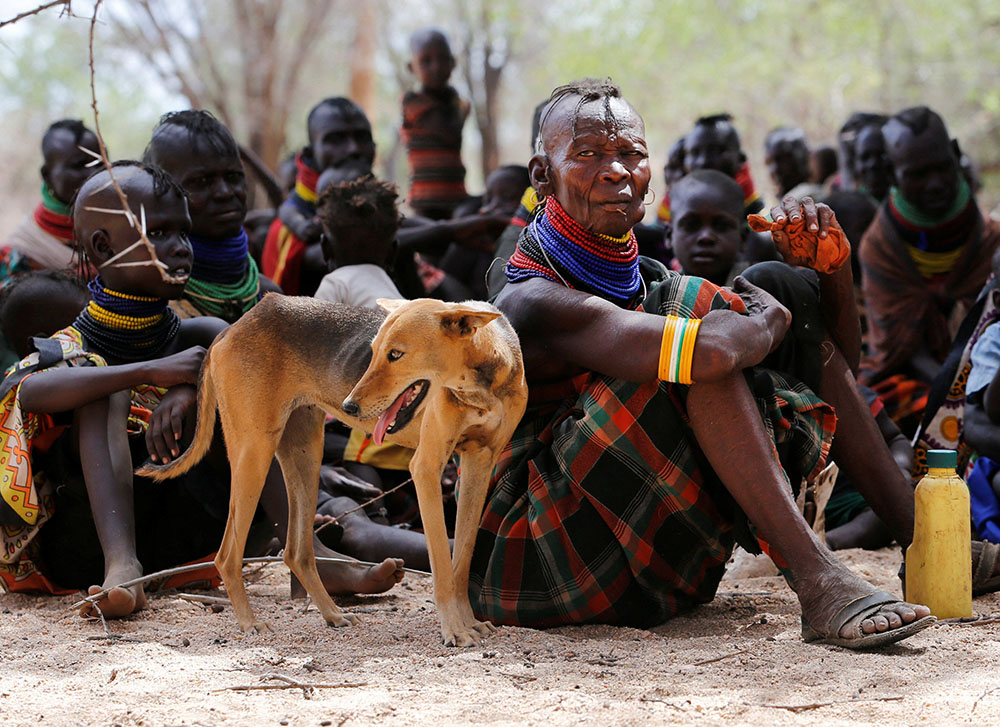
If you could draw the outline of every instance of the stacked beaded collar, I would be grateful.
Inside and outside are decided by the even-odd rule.
[[[73,227],[72,208],[58,200],[54,195],[48,185],[43,182],[41,191],[42,200],[36,208],[34,214],[34,219],[41,229],[61,241],[68,244],[73,239]]]
[[[73,327],[80,331],[95,352],[114,361],[131,362],[151,359],[169,344],[177,334],[180,322],[173,310],[168,308],[168,300],[123,293],[106,289],[98,275],[88,285],[93,299],[75,320]]]
[[[568,287],[596,294],[621,304],[631,301],[642,285],[639,269],[638,245],[633,231],[619,238],[594,233],[585,229],[568,215],[557,200],[551,196],[546,199],[544,208],[521,233],[515,253],[508,262],[505,271],[509,282],[515,283],[531,277],[541,277],[564,284]]]
[[[194,236],[189,237],[193,249],[194,261],[191,275],[186,286],[184,296],[190,299],[201,312],[233,322],[256,304],[260,296],[260,284],[258,267],[248,252],[248,237],[245,230],[241,230],[240,234],[233,238],[222,240],[211,240]]]

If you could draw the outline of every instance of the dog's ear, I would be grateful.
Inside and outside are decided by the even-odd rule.
[[[376,304],[387,312],[391,313],[410,301],[405,300],[380,298],[376,300]]]
[[[459,306],[454,306],[440,314],[441,325],[446,333],[459,336],[468,336],[473,334],[476,330],[502,315],[497,311],[484,311],[474,308]]]

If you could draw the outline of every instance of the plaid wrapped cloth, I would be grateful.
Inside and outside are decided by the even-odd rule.
[[[541,627],[592,622],[645,626],[659,623],[685,609],[713,599],[735,540],[757,551],[743,515],[705,459],[688,424],[684,403],[688,387],[659,382],[631,383],[596,374],[588,374],[547,387],[532,387],[528,410],[498,463],[478,535],[470,581],[470,598],[478,616],[498,623]],[[793,378],[758,368],[747,374],[758,400],[764,424],[785,464],[804,474],[817,473],[825,461],[836,420],[831,408]],[[641,304],[645,311],[699,318],[715,308],[744,310],[741,298],[702,279],[669,274]]]

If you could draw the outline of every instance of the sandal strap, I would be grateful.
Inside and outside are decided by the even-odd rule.
[[[825,630],[826,634],[839,634],[840,630],[849,622],[868,613],[879,606],[891,603],[903,603],[900,599],[886,591],[876,591],[866,596],[860,597],[849,602],[839,609],[828,621]]]

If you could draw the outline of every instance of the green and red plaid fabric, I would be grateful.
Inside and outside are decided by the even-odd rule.
[[[471,574],[470,595],[478,616],[497,623],[540,627],[591,622],[649,626],[713,598],[736,539],[736,523],[744,517],[705,459],[688,424],[684,404],[687,387],[655,381],[637,384],[592,373],[546,388],[532,387],[529,408],[497,466],[478,536]],[[753,378],[768,395],[758,399],[765,426],[781,450],[796,459],[796,470],[806,473],[817,471],[827,455],[835,423],[834,413],[804,385],[782,375],[760,369]],[[699,318],[716,308],[744,311],[742,299],[701,279],[672,274],[654,288],[643,304],[645,311]]]

